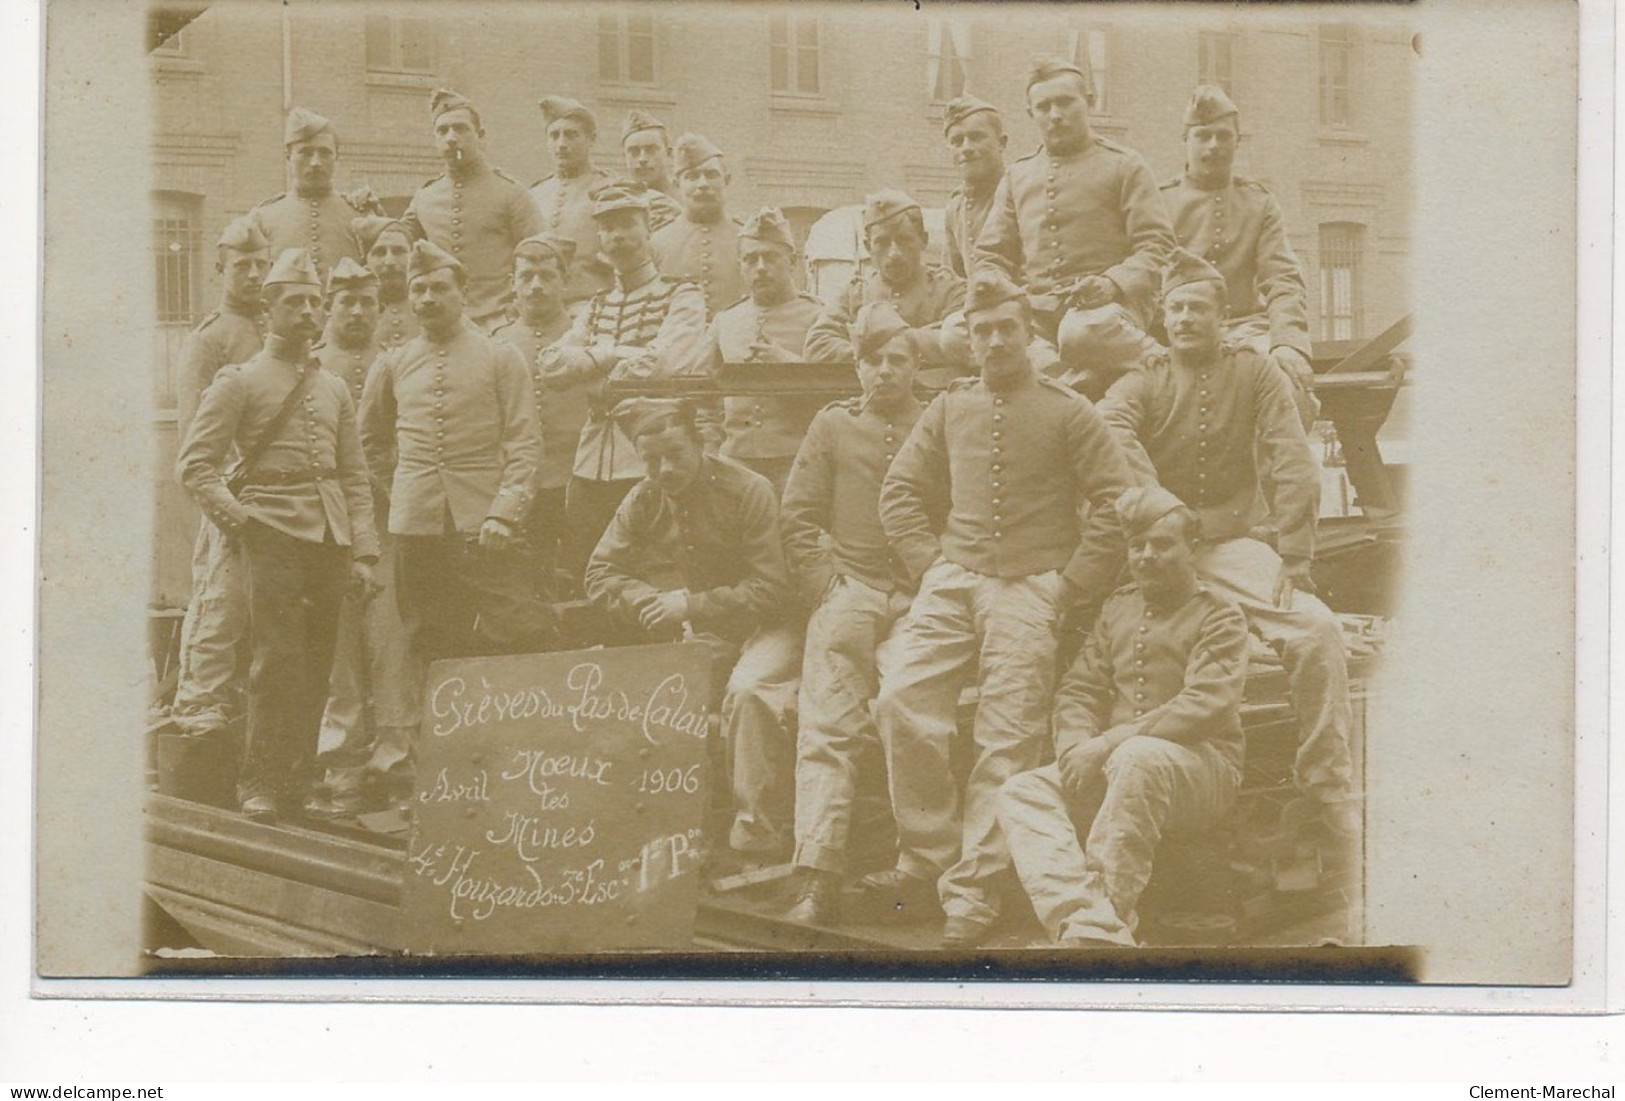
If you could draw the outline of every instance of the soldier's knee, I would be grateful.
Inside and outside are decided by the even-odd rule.
[[[1128,739],[1118,746],[1107,759],[1103,771],[1109,783],[1140,783],[1163,780],[1171,771],[1170,753],[1177,748],[1174,744],[1152,736],[1138,735]]]

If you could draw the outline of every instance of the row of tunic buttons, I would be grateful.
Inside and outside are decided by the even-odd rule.
[[[322,258],[322,251],[320,246],[321,232],[320,199],[316,198],[307,199],[310,210],[310,251],[316,264],[320,266]]]
[[[995,412],[992,417],[993,424],[992,439],[993,471],[997,473],[1002,470],[1001,424],[1003,419],[1002,408],[1006,401],[997,395],[994,399]],[[1000,527],[1002,520],[1001,508],[1002,500],[999,494],[1002,482],[996,477],[991,481],[994,494],[992,498],[993,512],[992,519],[995,526],[992,536],[996,539],[1002,538]]]
[[[1134,717],[1141,717],[1145,709],[1143,705],[1145,698],[1143,688],[1145,681],[1143,670],[1144,664],[1143,653],[1145,649],[1145,642],[1143,638],[1136,640],[1135,647],[1136,654],[1135,663],[1137,689],[1136,694],[1136,707],[1134,711]],[[1143,623],[1139,629],[1139,634],[1143,636],[1148,633],[1149,627]],[[1152,618],[1152,612],[1148,608],[1145,613],[1146,620]]]
[[[1060,247],[1058,214],[1055,203],[1058,193],[1053,159],[1047,179],[1046,194],[1047,198],[1045,227],[1050,233],[1050,245],[1052,250],[1051,273],[1059,276],[1062,266]]]
[[[1208,251],[1209,257],[1217,257],[1224,243],[1223,226],[1223,192],[1214,194],[1213,201],[1215,208],[1214,219],[1215,237]]]
[[[444,375],[445,371],[446,349],[437,347],[436,351],[435,408],[435,419],[437,423],[436,466],[444,469],[444,439],[445,435],[443,405],[445,379]]]
[[[453,240],[452,251],[459,254],[461,250],[461,204],[462,186],[460,181],[454,178],[453,182],[454,198],[452,224],[453,228],[452,235]]]
[[[1199,416],[1204,419],[1199,421],[1198,428],[1199,436],[1205,436],[1208,426],[1205,419],[1208,412],[1207,400],[1209,396],[1207,385],[1209,374],[1204,372],[1197,377],[1201,387],[1199,391],[1200,404],[1198,408]],[[1207,442],[1205,438],[1198,438],[1198,452],[1197,461],[1198,465],[1197,480],[1205,483],[1206,477],[1205,469]],[[1206,502],[1205,486],[1198,486],[1196,494],[1198,504]]]

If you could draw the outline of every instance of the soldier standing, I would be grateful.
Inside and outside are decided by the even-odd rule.
[[[992,264],[1025,281],[1042,335],[1058,342],[1065,380],[1097,399],[1114,378],[1155,345],[1144,333],[1154,317],[1157,274],[1174,241],[1171,224],[1147,164],[1138,153],[1092,132],[1089,117],[1091,93],[1083,70],[1068,61],[1038,63],[1028,76],[1027,109],[1043,135],[1043,147],[1009,166],[976,245],[977,265]]]
[[[965,306],[965,282],[948,270],[923,262],[927,238],[923,213],[918,203],[901,190],[888,189],[866,197],[863,212],[864,239],[873,268],[869,274],[858,273],[836,299],[830,303],[809,330],[804,353],[809,361],[828,362],[844,360],[851,355],[850,326],[862,304],[889,300],[911,326],[923,330],[918,343],[927,368],[945,360],[939,332],[944,318]]]
[[[474,104],[455,91],[442,88],[432,93],[430,108],[436,147],[448,169],[422,186],[412,200],[403,219],[417,237],[426,238],[458,260],[467,274],[467,317],[487,331],[503,321],[510,301],[512,251],[518,242],[544,230],[541,214],[526,189],[507,173],[487,163],[484,131]]]
[[[823,306],[815,296],[796,291],[793,280],[795,246],[789,222],[778,208],[769,207],[757,213],[739,230],[740,271],[749,295],[719,312],[709,328],[707,358],[714,371],[724,363],[800,363],[807,332]],[[764,396],[726,396],[721,453],[767,477],[777,493],[782,493],[792,460],[817,407],[806,399]]]
[[[560,597],[556,573],[565,532],[566,491],[582,429],[588,416],[589,396],[585,385],[549,390],[544,381],[538,356],[568,330],[571,319],[564,306],[575,243],[566,237],[546,233],[522,241],[515,249],[513,278],[518,317],[492,332],[493,339],[517,349],[531,376],[542,440],[533,501],[523,526],[525,537],[533,554],[537,591],[545,600]]]
[[[192,590],[182,625],[176,689],[170,712],[178,731],[198,736],[227,725],[241,714],[239,644],[246,628],[247,609],[239,544],[224,538],[220,529],[206,517],[202,521],[192,556]],[[251,360],[263,345],[262,280],[270,265],[269,245],[260,230],[246,216],[228,224],[218,241],[216,266],[223,279],[221,304],[185,339],[176,376],[177,441],[185,439],[201,398],[221,368]]]
[[[425,663],[445,657],[538,651],[551,641],[551,617],[538,600],[516,542],[531,501],[540,444],[531,379],[516,350],[487,337],[463,314],[467,277],[461,263],[429,241],[414,243],[409,271],[409,294],[423,333],[402,347],[380,357],[368,380],[361,408],[361,435],[377,480],[391,484],[388,529],[398,539],[398,593],[401,614],[416,659]]]
[[[352,231],[362,252],[365,264],[378,278],[379,315],[375,338],[381,350],[389,350],[400,346],[418,334],[419,328],[407,298],[407,270],[413,236],[411,230],[403,221],[380,216],[363,216],[351,221]]]
[[[783,497],[780,522],[788,562],[802,599],[814,609],[807,627],[800,689],[795,774],[795,865],[800,871],[797,899],[787,916],[797,921],[825,925],[834,919],[839,878],[846,870],[855,803],[863,779],[879,780],[885,768],[871,709],[879,684],[879,655],[909,607],[914,581],[888,541],[879,516],[880,487],[892,460],[922,412],[912,388],[919,358],[913,331],[888,302],[861,306],[853,327],[852,342],[863,396],[831,403],[814,418],[794,463]]]
[[[1008,141],[1002,117],[992,104],[972,96],[961,96],[950,102],[944,112],[944,136],[961,181],[949,198],[945,212],[946,255],[951,270],[962,279],[968,279],[975,265],[975,245],[989,214],[998,185],[1005,175],[1004,154]]]
[[[1294,385],[1294,396],[1307,431],[1319,410],[1313,391],[1305,282],[1300,264],[1288,240],[1282,210],[1274,197],[1259,181],[1232,175],[1239,134],[1239,110],[1222,88],[1208,85],[1196,88],[1183,118],[1186,153],[1184,173],[1161,184],[1179,245],[1216,266],[1226,279],[1227,298],[1224,337],[1273,358]]]
[[[572,305],[606,288],[610,278],[607,267],[597,259],[597,236],[593,216],[592,192],[611,178],[609,172],[591,166],[591,150],[597,136],[597,118],[580,102],[563,96],[547,96],[538,102],[555,171],[531,186],[530,194],[540,211],[546,232],[572,241],[574,256],[565,291],[566,303]]]
[[[308,249],[323,277],[342,258],[361,260],[362,254],[349,227],[359,210],[333,188],[338,156],[338,138],[329,119],[297,106],[287,116],[284,141],[287,162],[294,189],[260,203],[249,213],[266,237],[273,256],[291,247]]]
[[[1132,487],[1118,499],[1133,580],[1110,597],[1081,653],[1060,681],[1053,713],[1056,762],[1010,779],[998,798],[998,818],[1018,874],[1046,931],[1062,946],[1136,946],[1137,900],[1151,877],[1155,851],[1167,830],[1191,832],[1211,827],[1231,808],[1239,788],[1244,746],[1240,717],[1247,667],[1247,621],[1234,604],[1199,584],[1194,564],[1201,523],[1176,497],[1161,488]]]
[[[581,577],[587,561],[621,499],[644,474],[635,448],[609,416],[613,401],[603,397],[603,384],[612,377],[667,377],[702,370],[698,360],[704,337],[704,296],[697,287],[664,279],[651,259],[648,193],[611,185],[597,191],[594,215],[598,228],[599,250],[615,271],[615,286],[591,299],[564,335],[540,356],[543,381],[550,391],[584,387],[592,395],[588,420],[582,429],[567,494],[565,568],[573,579]]]
[[[1223,307],[1229,288],[1223,273],[1199,257],[1180,248],[1164,272],[1162,290],[1170,349],[1116,382],[1099,408],[1124,448],[1138,483],[1166,487],[1201,517],[1203,540],[1196,554],[1196,568],[1208,588],[1240,605],[1252,629],[1281,654],[1301,734],[1294,767],[1295,781],[1331,844],[1342,845],[1357,829],[1358,804],[1350,791],[1353,770],[1349,740],[1352,724],[1346,656],[1337,619],[1313,593],[1311,575],[1320,487],[1318,472],[1285,377],[1268,359],[1248,348],[1222,344]],[[1275,548],[1249,536],[1267,501],[1280,532]]]
[[[273,819],[307,798],[305,773],[315,749],[328,686],[338,616],[347,575],[364,599],[377,590],[371,569],[377,559],[371,493],[347,385],[315,365],[308,352],[322,325],[322,281],[310,256],[302,250],[286,250],[264,280],[269,334],[265,348],[247,363],[222,372],[204,397],[177,460],[177,474],[212,522],[242,543],[247,575],[251,661],[247,737],[238,791],[244,815]],[[229,486],[223,466],[234,444],[243,460],[239,488]]]
[[[881,522],[919,588],[882,681],[875,714],[885,749],[900,851],[896,869],[866,877],[863,884],[888,910],[918,917],[931,913],[938,896],[946,913],[943,947],[968,948],[984,940],[1002,907],[994,879],[1009,863],[994,820],[994,800],[1005,779],[1041,764],[1047,746],[1049,702],[1054,683],[1058,625],[1070,609],[1094,607],[1113,586],[1122,564],[1122,544],[1112,505],[1129,481],[1123,452],[1090,404],[1037,372],[1029,357],[1030,307],[1023,291],[995,267],[976,272],[966,315],[980,377],[956,380],[923,413],[882,483]],[[948,761],[959,696],[974,667],[980,681],[972,734],[976,753],[962,800]]]
[[[704,137],[685,133],[675,143],[677,178],[684,207],[682,216],[653,232],[652,249],[657,267],[665,278],[693,283],[703,289],[709,321],[720,309],[737,301],[745,288],[738,259],[740,223],[725,210],[725,189],[730,181],[721,150]]]
[[[329,700],[322,718],[321,750],[329,763],[326,786],[334,815],[357,810],[364,785],[384,778],[408,759],[419,716],[420,677],[414,669],[398,609],[393,599],[362,600],[348,593],[339,617]],[[327,292],[327,325],[322,342],[312,349],[313,358],[325,371],[345,382],[358,408],[368,374],[382,349],[376,338],[379,309],[379,278],[370,270],[345,257],[329,272]],[[393,595],[395,570],[387,535],[380,533],[376,581]],[[380,527],[387,514],[386,497],[374,486],[374,516]]]
[[[622,126],[622,151],[627,174],[632,183],[644,190],[649,207],[651,230],[658,230],[682,215],[682,206],[678,200],[678,191],[671,177],[670,165],[672,152],[669,133],[664,123],[641,109],[634,109],[628,112]]]

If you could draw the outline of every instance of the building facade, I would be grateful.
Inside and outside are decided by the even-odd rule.
[[[1095,88],[1097,129],[1141,151],[1161,180],[1182,168],[1181,114],[1197,83],[1223,84],[1240,107],[1242,136],[1236,171],[1263,181],[1279,199],[1310,286],[1311,329],[1316,339],[1354,339],[1378,333],[1409,310],[1411,32],[1402,24],[1314,22],[1292,12],[1081,4],[833,4],[480,3],[226,0],[154,7],[148,43],[153,94],[153,235],[158,291],[153,393],[165,458],[174,452],[172,359],[181,337],[219,298],[212,244],[227,221],[286,187],[281,138],[284,107],[295,103],[332,117],[340,137],[339,188],[368,185],[395,211],[441,167],[431,145],[426,102],[434,86],[455,86],[479,106],[493,162],[527,184],[551,172],[536,99],[555,92],[583,100],[600,118],[595,163],[619,169],[619,122],[634,106],[711,139],[728,155],[730,208],[740,215],[768,202],[783,207],[802,236],[819,216],[882,186],[902,186],[927,206],[942,206],[956,181],[941,136],[942,105],[964,91],[992,101],[1006,113],[1012,159],[1034,149],[1038,136],[1024,112],[1024,74],[1033,57],[1064,55],[1088,64]],[[155,601],[185,602],[185,524],[161,524]],[[190,516],[177,488],[157,486],[163,512]]]

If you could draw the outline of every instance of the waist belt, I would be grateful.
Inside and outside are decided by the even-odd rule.
[[[301,470],[280,472],[276,471],[256,472],[252,474],[246,483],[246,487],[293,486],[313,483],[326,479],[336,478],[338,474],[337,468],[319,467]]]

